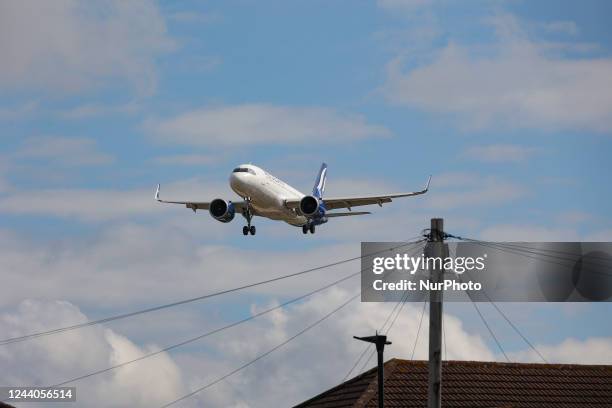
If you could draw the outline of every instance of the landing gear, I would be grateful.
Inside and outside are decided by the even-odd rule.
[[[245,236],[249,234],[254,235],[256,234],[256,230],[255,226],[251,225],[251,221],[253,217],[253,214],[251,208],[250,202],[250,198],[248,196],[246,199],[245,197],[246,204],[246,208],[243,212],[243,216],[247,221],[247,225],[243,227],[243,235],[246,235]]]
[[[311,235],[315,233],[315,225],[313,224],[306,224],[302,226],[302,230],[303,234],[307,234],[310,230]]]
[[[251,235],[255,235],[256,234],[256,230],[255,226],[251,225],[252,226],[244,226],[243,229],[243,235],[247,236],[250,232]]]

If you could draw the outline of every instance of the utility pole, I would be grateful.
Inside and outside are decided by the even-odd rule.
[[[386,335],[379,335],[376,331],[376,335],[374,336],[361,337],[353,336],[356,339],[371,343],[375,343],[378,357],[378,408],[384,408],[384,357],[383,359],[384,349],[385,345],[389,345],[393,343],[387,341]]]
[[[441,365],[442,329],[443,297],[443,290],[430,290],[429,296],[430,308],[429,334],[428,397],[428,408],[441,408],[441,378],[442,374]],[[432,218],[428,243],[426,247],[426,257],[440,258],[444,260],[448,254],[447,246],[443,242],[445,238],[442,218]],[[443,283],[444,275],[443,261],[441,265],[435,265],[438,263],[434,261],[430,273],[430,282],[435,283]]]

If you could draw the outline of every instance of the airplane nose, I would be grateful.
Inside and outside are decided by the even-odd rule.
[[[232,173],[230,176],[230,186],[234,192],[235,192],[239,195],[244,197],[244,196],[248,195],[248,192],[244,182],[243,174],[239,173]]]
[[[229,178],[230,184],[230,186],[236,188],[236,187],[240,187],[242,183],[241,176],[240,178],[241,174],[239,173],[234,173],[231,173]]]

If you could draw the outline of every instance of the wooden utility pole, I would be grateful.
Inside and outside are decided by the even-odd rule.
[[[442,374],[441,367],[442,327],[443,299],[443,294],[442,290],[430,290],[429,297],[430,306],[429,333],[429,351],[428,404],[428,408],[441,408],[441,378]],[[442,218],[432,218],[429,239],[426,248],[426,256],[429,257],[444,259],[448,254],[447,248],[443,241],[445,237]],[[433,262],[433,266],[430,271],[430,283],[441,283],[444,279],[444,274],[443,263],[437,266],[438,262]]]

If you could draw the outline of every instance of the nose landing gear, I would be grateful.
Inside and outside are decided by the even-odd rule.
[[[250,200],[250,199],[251,198],[247,197],[244,199],[246,203],[246,209],[244,210],[242,214],[247,221],[247,225],[243,227],[243,235],[248,235],[249,233],[254,236],[256,234],[256,230],[255,226],[251,225],[251,221],[253,217],[253,214],[251,209]]]
[[[302,226],[302,230],[303,234],[307,234],[310,230],[311,235],[315,233],[315,225],[313,224],[306,224]]]

